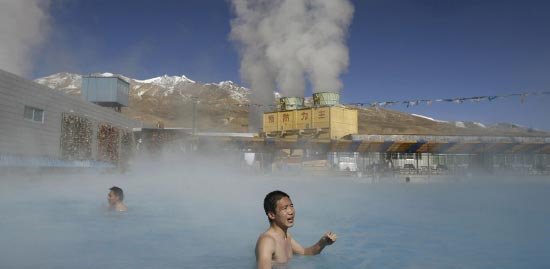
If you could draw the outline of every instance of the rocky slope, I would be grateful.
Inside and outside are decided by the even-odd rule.
[[[122,113],[128,116],[142,121],[151,126],[155,126],[161,121],[165,127],[192,127],[193,103],[196,102],[197,127],[202,130],[217,131],[247,131],[248,110],[244,105],[249,103],[249,90],[230,81],[225,81],[218,83],[203,83],[194,81],[184,76],[163,76],[145,80],[138,80],[119,75],[108,73],[96,73],[91,76],[102,76],[106,77],[117,76],[130,83],[130,95],[129,106],[122,109]],[[82,75],[67,73],[59,73],[47,77],[36,79],[36,82],[72,95],[79,95],[82,81]]]
[[[358,125],[360,134],[408,134],[431,135],[481,135],[504,136],[550,136],[550,133],[518,126],[513,124],[505,123],[496,124],[491,126],[486,126],[480,123],[472,122],[450,122],[440,121],[417,115],[376,107],[359,109],[358,117],[359,119]]]
[[[193,81],[185,76],[164,76],[143,80],[138,80],[119,75],[108,73],[99,73],[91,75],[104,77],[117,76],[130,83],[130,98],[129,107],[123,108],[122,113],[128,116],[142,121],[151,126],[155,126],[158,122],[162,122],[165,127],[192,127],[193,104],[195,101],[197,117],[197,127],[201,130],[209,131],[248,132],[248,109],[250,90],[229,81],[225,81],[217,83],[205,83]],[[485,126],[479,123],[467,122],[444,122],[417,115],[413,115],[383,108],[371,107],[369,108],[358,108],[359,128],[359,134],[415,134],[438,135],[491,135],[514,136],[550,136],[549,133],[522,127],[507,123],[498,124],[493,126]],[[79,95],[82,81],[82,75],[68,73],[60,73],[35,80],[36,82],[72,95]]]

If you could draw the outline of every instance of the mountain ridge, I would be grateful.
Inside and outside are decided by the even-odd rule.
[[[142,80],[130,78],[123,75],[104,72],[106,73],[94,73],[89,76],[112,77],[119,77],[130,84],[130,106],[122,109],[122,113],[132,118],[138,119],[151,126],[155,126],[161,121],[165,127],[188,127],[192,126],[193,102],[198,101],[195,105],[198,128],[202,130],[232,132],[248,132],[248,118],[251,90],[241,86],[231,81],[223,81],[216,83],[205,83],[193,80],[184,75],[178,76],[163,75],[158,77]],[[482,123],[462,121],[458,122],[449,122],[438,120],[424,116],[406,113],[379,107],[371,107],[365,108],[357,107],[359,134],[407,134],[430,135],[476,135],[511,136],[550,136],[550,132],[542,131],[509,123],[499,123],[488,126]],[[35,82],[72,95],[80,95],[82,75],[67,72],[63,72],[36,79]],[[276,91],[273,96],[280,97]]]

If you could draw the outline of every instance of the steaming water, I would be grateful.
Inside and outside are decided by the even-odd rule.
[[[454,183],[366,183],[346,179],[278,178],[270,176],[239,176],[211,173],[207,176],[192,171],[165,173],[142,171],[124,175],[76,175],[20,177],[15,176],[0,178],[0,268],[255,268],[253,249],[257,238],[268,226],[262,207],[262,199],[270,190],[281,189],[290,194],[297,211],[295,226],[291,230],[295,238],[306,247],[315,242],[327,231],[335,231],[340,237],[319,256],[296,257],[289,263],[288,268],[550,268],[550,183],[542,181],[527,183],[464,182]],[[124,189],[129,212],[123,214],[105,211],[108,188],[117,185]]]

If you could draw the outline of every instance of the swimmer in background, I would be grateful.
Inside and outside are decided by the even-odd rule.
[[[117,211],[118,212],[124,212],[128,210],[126,206],[125,206],[123,202],[124,196],[122,189],[118,187],[114,186],[110,188],[110,193],[109,191],[108,196],[109,210]]]
[[[272,268],[272,265],[284,265],[289,261],[293,254],[304,255],[315,255],[320,253],[326,245],[330,245],[335,242],[337,238],[336,234],[329,232],[322,236],[320,240],[312,246],[307,248],[302,247],[299,243],[294,240],[288,229],[294,225],[295,210],[289,196],[285,193],[281,191],[273,191],[266,196],[264,200],[264,209],[270,222],[270,226],[258,239],[255,251],[256,253],[257,269]]]

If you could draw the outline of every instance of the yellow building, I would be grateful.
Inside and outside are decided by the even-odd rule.
[[[309,136],[318,138],[339,139],[345,136],[358,133],[357,110],[348,108],[343,106],[324,106],[322,107],[312,107],[292,110],[269,112],[264,113],[263,118],[263,133],[267,136],[284,137]]]

